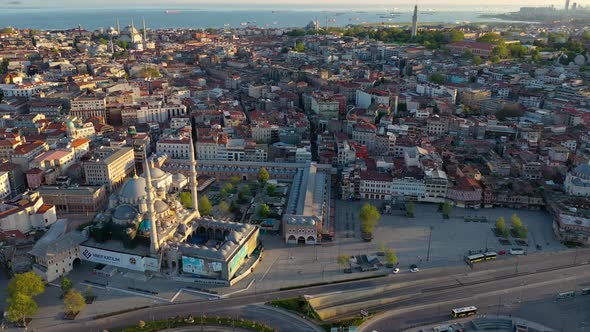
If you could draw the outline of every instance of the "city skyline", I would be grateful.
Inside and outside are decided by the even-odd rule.
[[[122,1],[106,0],[101,3],[102,9],[106,6],[121,7],[141,5],[155,7],[188,6],[203,6],[208,8],[224,4],[231,4],[243,8],[250,7],[255,8],[263,6],[267,7],[288,8],[299,9],[303,7],[308,8],[334,8],[347,9],[345,7],[357,8],[358,2],[350,0],[327,0],[320,3],[312,0],[299,0],[295,6],[290,1],[284,0],[257,0],[248,2],[237,0],[221,0],[213,2],[209,0],[176,0],[167,2],[164,4],[158,1],[150,0],[145,1],[133,0]],[[443,1],[439,0],[413,1],[409,0],[397,1],[373,0],[363,4],[362,8],[393,7],[411,7],[416,4],[423,7],[432,7],[437,9],[452,8],[459,6],[464,6],[472,8],[508,7],[531,6],[544,6],[553,5],[557,7],[563,7],[563,1],[549,0],[538,1],[530,0],[524,0],[516,4],[512,1],[504,0],[500,0],[496,1],[492,4],[473,3],[473,1],[465,0]],[[62,0],[49,3],[44,1],[32,0],[13,1],[9,0],[0,1],[0,5],[5,4],[10,7],[29,6],[54,7],[65,6],[74,6],[74,8],[80,8],[97,7],[92,3],[82,3],[72,0]],[[577,1],[578,5],[587,5],[587,1]]]

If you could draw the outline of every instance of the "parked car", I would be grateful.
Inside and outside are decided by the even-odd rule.
[[[414,273],[419,272],[419,269],[416,264],[412,264],[411,266],[410,264],[410,272]]]
[[[499,252],[498,250],[498,255],[505,255],[508,253],[504,250],[500,250]]]
[[[510,250],[510,254],[513,255],[525,255],[525,250],[522,248],[513,248],[511,249]]]
[[[396,269],[395,267],[392,271],[392,274],[398,274],[400,271],[400,269],[396,267]]]

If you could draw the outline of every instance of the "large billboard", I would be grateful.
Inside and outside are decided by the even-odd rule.
[[[207,274],[205,267],[205,263],[203,259],[192,257],[182,256],[183,272],[191,273],[196,274]]]
[[[105,250],[86,246],[80,246],[80,258],[87,261],[133,270],[143,272],[147,270],[150,271],[159,271],[158,261],[156,258],[146,257]]]

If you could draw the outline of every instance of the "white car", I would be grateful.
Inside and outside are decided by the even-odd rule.
[[[400,269],[396,267],[396,269],[395,267],[392,271],[392,274],[398,274],[400,271]]]
[[[524,255],[525,253],[524,249],[520,248],[511,248],[513,249],[509,249],[511,250],[509,251],[511,255]]]
[[[410,272],[414,273],[419,272],[419,267],[418,269],[417,265],[413,264],[410,267]]]

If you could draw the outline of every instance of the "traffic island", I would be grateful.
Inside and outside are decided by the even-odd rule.
[[[220,326],[227,327],[231,329],[238,329],[247,331],[264,332],[273,332],[274,330],[269,326],[252,321],[241,319],[235,319],[219,317],[209,317],[205,316],[197,317],[189,316],[185,318],[181,316],[178,316],[174,318],[163,320],[150,321],[148,322],[142,321],[137,325],[113,331],[128,332],[135,332],[158,331],[175,328],[195,326],[193,327],[198,328],[209,326]]]

